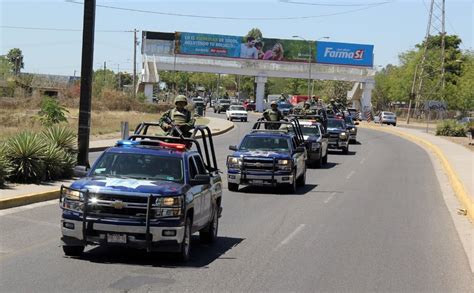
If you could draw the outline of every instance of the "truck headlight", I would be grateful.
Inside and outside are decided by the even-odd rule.
[[[181,207],[182,205],[182,197],[178,196],[179,197],[161,197],[156,199],[155,203],[160,207]]]
[[[290,164],[290,160],[278,160],[278,164],[281,165],[286,165]]]
[[[311,145],[311,150],[314,151],[318,150],[320,148],[320,144],[317,142],[312,142]]]
[[[63,197],[69,200],[83,201],[83,193],[79,191],[65,188],[63,190]]]
[[[356,128],[352,128],[349,130],[351,133],[355,133],[356,132]]]
[[[277,161],[278,167],[281,170],[291,170],[292,168],[292,161],[290,160],[279,160]]]
[[[343,132],[339,134],[339,138],[343,140],[346,140],[347,138],[347,134],[344,132]]]
[[[228,157],[227,164],[229,169],[239,169],[242,164],[242,159],[239,157]]]

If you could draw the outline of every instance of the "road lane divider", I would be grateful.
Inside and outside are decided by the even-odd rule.
[[[350,179],[355,173],[356,172],[352,170],[346,177],[346,179]]]
[[[361,125],[362,128],[371,129],[396,135],[419,145],[425,149],[431,151],[437,158],[440,162],[452,188],[461,205],[466,212],[466,216],[470,219],[471,223],[474,224],[474,200],[472,195],[469,195],[461,180],[441,149],[439,147],[425,139],[409,134],[403,132],[395,129],[390,129],[379,126],[365,125]]]
[[[331,201],[336,194],[336,192],[335,192],[331,193],[331,195],[323,202],[326,204],[330,202],[328,201]]]
[[[361,158],[360,164],[364,164],[364,163],[366,159],[367,158],[363,158],[362,160]]]
[[[283,240],[280,243],[274,250],[275,251],[282,247],[282,246],[286,245],[299,233],[304,229],[305,225],[306,224],[301,224],[293,231]]]

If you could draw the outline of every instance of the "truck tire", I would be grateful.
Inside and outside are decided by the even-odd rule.
[[[322,150],[321,150],[319,154],[319,158],[318,158],[316,162],[315,160],[315,165],[318,169],[319,168],[321,167],[323,163]]]
[[[297,185],[303,187],[301,186],[305,186],[306,182],[306,166],[305,168],[302,175],[297,179]]]
[[[64,254],[67,256],[77,257],[81,256],[85,248],[84,246],[74,246],[64,245],[62,246]]]
[[[191,225],[192,225],[191,221],[189,217],[187,217],[185,223],[185,228],[184,235],[179,254],[179,260],[184,262],[188,261],[190,257],[191,245]]]
[[[347,155],[349,151],[349,146],[345,147],[342,149],[343,154]]]
[[[239,185],[235,183],[228,183],[228,190],[233,192],[237,192],[238,190]]]
[[[200,238],[201,242],[210,244],[215,242],[217,239],[218,230],[219,224],[218,207],[216,206],[215,205],[212,218],[208,225],[209,226],[204,229],[200,230]]]
[[[289,184],[288,188],[288,192],[294,194],[297,192],[297,182],[296,173],[297,175],[296,168],[293,173],[293,180],[291,184]]]

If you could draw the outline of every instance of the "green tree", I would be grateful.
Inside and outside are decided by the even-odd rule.
[[[20,72],[24,67],[24,63],[23,59],[24,59],[21,49],[17,48],[12,48],[7,54],[7,58],[10,64],[10,69],[14,74],[18,75]]]
[[[93,92],[94,96],[99,96],[103,89],[117,89],[117,79],[114,72],[112,70],[108,69],[104,70],[105,69],[99,69],[101,70],[96,70],[93,75]]]
[[[263,38],[263,35],[259,28],[252,28],[247,34],[245,37],[247,37],[245,38],[252,36],[250,37],[254,37],[257,41],[258,40]]]

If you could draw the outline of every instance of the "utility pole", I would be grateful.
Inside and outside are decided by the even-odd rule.
[[[134,41],[133,49],[134,47],[133,60],[133,96],[135,99],[136,95],[136,87],[137,83],[136,70],[136,57],[137,51],[136,53],[137,41],[137,34],[138,30],[136,29],[134,29]]]
[[[445,72],[445,34],[446,36],[445,27],[445,0],[431,0],[429,15],[422,55],[421,62],[416,65],[410,95],[407,122],[408,125],[412,114],[411,107],[413,99],[415,103],[415,108],[413,112],[417,113],[422,102],[423,86],[425,77],[424,75],[427,70],[428,65],[427,65],[426,60],[428,53],[429,43],[433,35],[439,34],[441,38],[440,52],[441,54],[441,63],[439,72],[441,73],[437,84],[434,88],[430,88],[432,93],[439,89],[439,85],[441,85],[442,91],[442,96],[444,100]],[[423,98],[429,98],[429,93],[428,95]]]
[[[82,51],[81,80],[79,112],[78,131],[78,149],[77,164],[80,166],[90,167],[88,159],[89,149],[90,124],[91,116],[91,101],[92,83],[93,63],[94,41],[95,18],[96,0],[84,0],[83,32]]]

